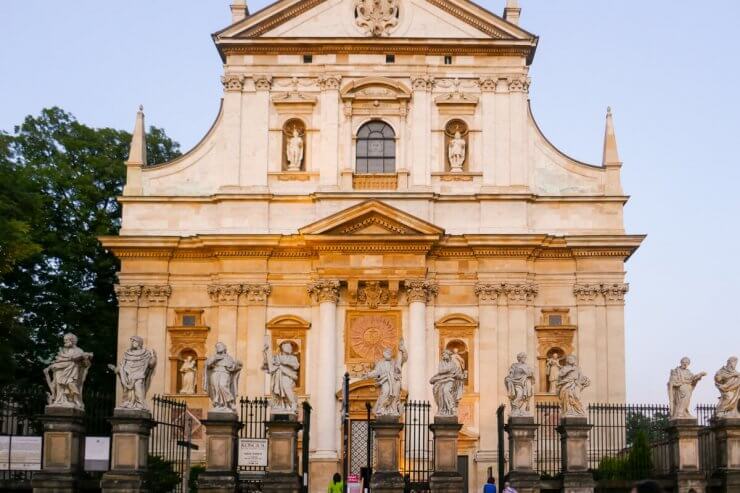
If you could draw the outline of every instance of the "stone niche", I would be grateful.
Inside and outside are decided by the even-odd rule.
[[[576,349],[574,344],[577,327],[570,323],[569,310],[561,308],[553,308],[551,309],[543,309],[540,322],[535,328],[537,339],[537,368],[536,401],[541,402],[555,401],[556,396],[548,391],[547,361],[556,352],[561,365],[565,363],[565,357],[575,353]]]
[[[468,374],[465,383],[465,393],[459,405],[459,420],[466,428],[474,428],[477,422],[476,411],[478,395],[475,391],[475,337],[478,326],[478,322],[467,315],[457,313],[447,315],[436,322],[435,326],[438,332],[438,349],[436,359],[446,349],[452,351],[460,360]]]
[[[283,315],[275,318],[268,322],[266,326],[270,334],[272,351],[276,354],[280,351],[280,346],[284,343],[289,343],[293,349],[293,353],[298,358],[300,365],[298,373],[298,382],[295,389],[296,395],[304,395],[306,391],[305,371],[306,365],[305,356],[307,344],[307,332],[310,328],[310,323],[300,317],[293,315]]]
[[[348,310],[345,323],[345,362],[350,375],[356,378],[371,370],[376,362],[381,358],[384,349],[391,348],[395,355],[398,350],[398,345],[401,335],[401,310]]]

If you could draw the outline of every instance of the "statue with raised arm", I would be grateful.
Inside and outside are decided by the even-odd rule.
[[[456,131],[454,136],[450,141],[448,151],[448,156],[450,164],[450,172],[462,172],[466,156],[466,143],[459,131]]]
[[[131,336],[130,341],[130,348],[124,354],[118,367],[112,365],[108,365],[111,370],[118,375],[123,391],[123,398],[120,409],[147,410],[146,397],[157,362],[157,357],[155,351],[144,348],[143,339],[138,336]]]
[[[517,355],[517,362],[512,364],[508,374],[505,378],[505,383],[511,406],[511,416],[532,416],[530,404],[533,395],[534,383],[534,370],[526,363],[527,359],[527,355],[522,352]]]
[[[715,385],[720,392],[720,396],[716,411],[716,416],[721,418],[724,417],[740,417],[740,372],[736,370],[738,359],[737,357],[730,357],[725,366],[718,370],[714,377]]]
[[[286,152],[286,156],[288,164],[287,171],[301,171],[301,164],[303,160],[304,152],[304,145],[303,138],[300,134],[298,128],[294,128],[292,136],[288,139]]]
[[[300,364],[298,359],[293,353],[293,348],[290,342],[283,342],[280,346],[280,352],[275,355],[270,355],[270,347],[268,343],[265,343],[263,352],[264,358],[262,369],[270,376],[271,405],[273,414],[296,414],[297,410],[297,399],[295,393],[295,388],[298,381]]]
[[[84,404],[82,399],[83,389],[88,370],[94,354],[85,352],[77,346],[78,339],[74,334],[68,333],[63,337],[63,346],[58,352],[51,364],[43,370],[50,391],[48,395],[48,407],[55,407],[72,408],[84,411]]]
[[[192,395],[196,393],[197,367],[197,362],[192,355],[187,355],[184,362],[182,364],[179,369],[181,376],[181,387],[179,393],[186,395]]]
[[[560,368],[558,376],[557,389],[560,405],[560,417],[586,417],[586,412],[581,399],[582,390],[590,385],[590,379],[585,376],[577,365],[577,358],[573,355],[569,355],[566,359],[565,365]]]
[[[458,406],[464,392],[464,384],[467,374],[459,360],[455,358],[452,351],[445,349],[442,353],[438,368],[438,372],[429,380],[433,387],[433,393],[437,408],[437,416],[444,417],[454,417],[458,415]]]
[[[228,354],[226,346],[222,342],[218,342],[215,347],[217,353],[206,360],[204,376],[203,389],[209,396],[213,407],[213,412],[236,412],[236,404],[238,380],[242,367],[242,363],[236,360]]]
[[[698,374],[693,374],[688,368],[691,360],[687,357],[682,358],[679,366],[671,370],[668,385],[670,418],[693,418],[690,409],[691,399],[696,386],[701,379],[706,376],[706,372],[702,372]]]
[[[557,382],[559,377],[559,373],[561,366],[560,360],[560,356],[556,351],[547,359],[546,364],[547,388],[547,392],[551,394],[557,394]]]
[[[408,358],[407,351],[402,339],[399,344],[397,359],[393,357],[391,349],[385,349],[383,353],[383,358],[376,363],[374,369],[365,375],[365,378],[375,378],[377,387],[380,387],[379,395],[374,410],[375,416],[400,416],[401,412],[401,399],[402,367]]]

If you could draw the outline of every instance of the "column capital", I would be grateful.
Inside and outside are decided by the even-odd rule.
[[[340,282],[337,280],[319,280],[310,284],[307,288],[308,293],[319,303],[329,302],[336,304],[339,300],[339,296]]]
[[[480,88],[481,92],[495,92],[497,84],[497,78],[493,76],[481,76],[477,82],[477,83]]]
[[[478,282],[475,286],[474,291],[479,300],[479,304],[484,305],[492,305],[497,303],[499,294],[501,294],[501,284]]]
[[[507,79],[508,87],[509,92],[521,92],[528,93],[531,81],[527,76],[523,76],[521,77],[511,77]]]
[[[238,301],[239,296],[242,292],[242,285],[238,284],[214,284],[207,287],[208,294],[212,301],[220,305],[236,305]]]
[[[601,292],[603,295],[607,304],[623,304],[625,300],[625,296],[629,289],[629,284],[625,283],[609,283],[601,285]]]
[[[256,283],[252,284],[246,284],[242,285],[242,291],[246,296],[247,305],[256,305],[265,304],[271,292],[271,286],[267,283],[261,284]]]
[[[601,285],[599,284],[578,283],[574,285],[573,292],[579,304],[594,304],[597,298],[601,293]]]
[[[428,92],[432,90],[434,86],[435,82],[435,78],[426,74],[416,74],[411,76],[412,87],[414,91],[424,91]]]
[[[529,282],[523,283],[504,283],[502,287],[503,291],[506,295],[510,304],[527,304],[533,302],[539,291],[536,284]]]
[[[268,75],[261,74],[259,75],[255,75],[252,77],[254,82],[255,90],[258,91],[270,91],[272,86],[272,77]]]
[[[438,295],[438,285],[436,282],[420,279],[418,280],[408,280],[404,282],[404,287],[406,288],[408,300],[409,303],[418,302],[426,303]]]
[[[170,285],[143,285],[141,296],[146,303],[150,306],[159,305],[166,305],[172,292],[172,289]]]
[[[142,293],[142,285],[114,285],[114,291],[120,307],[135,307],[139,305],[140,297]]]
[[[322,91],[333,90],[339,90],[342,77],[338,74],[324,74],[318,77],[318,82],[319,86]]]
[[[244,86],[245,76],[241,74],[225,74],[221,79],[225,92],[241,92]]]

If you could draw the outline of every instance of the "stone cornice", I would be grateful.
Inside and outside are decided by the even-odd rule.
[[[403,283],[406,290],[408,302],[410,303],[417,302],[427,303],[432,299],[438,295],[438,285],[436,282],[420,279],[416,280],[408,280]]]
[[[326,302],[335,303],[339,302],[339,294],[340,282],[337,280],[318,280],[308,286],[307,291],[311,297],[315,299],[318,304]]]

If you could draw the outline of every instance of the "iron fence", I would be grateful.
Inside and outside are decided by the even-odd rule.
[[[429,491],[429,483],[433,468],[433,461],[434,445],[429,426],[430,422],[431,406],[429,402],[423,401],[410,401],[406,404],[404,413],[403,456],[404,464],[403,468],[406,484],[406,491],[421,492]]]
[[[558,404],[546,403],[541,403],[536,405],[535,412],[535,422],[538,426],[536,438],[535,457],[536,472],[538,472],[543,479],[547,479],[556,477],[561,474],[562,468],[560,438],[557,428],[559,425],[560,410]]]
[[[42,387],[24,387],[8,386],[0,390],[0,440],[7,442],[8,452],[7,457],[0,466],[0,480],[24,481],[31,480],[34,470],[20,469],[11,462],[13,450],[14,437],[43,436],[43,426],[38,417],[43,413],[46,402],[46,395]]]
[[[185,402],[161,396],[156,394],[152,400],[152,416],[155,426],[150,436],[149,445],[149,455],[157,458],[164,463],[158,466],[162,469],[167,469],[178,476],[179,481],[172,491],[183,493],[183,479],[190,473],[187,461],[187,447],[182,445],[189,440],[185,429],[189,426],[189,415]]]
[[[715,434],[711,427],[711,421],[715,415],[716,409],[715,405],[700,404],[696,406],[696,414],[700,428],[698,433],[700,466],[703,473],[708,478],[713,474],[717,466],[717,451],[715,438]]]
[[[260,398],[251,399],[242,397],[240,400],[240,418],[242,426],[239,434],[240,438],[267,440],[267,432],[266,423],[269,419],[268,410],[268,399]],[[259,476],[264,475],[266,471],[266,467],[258,466],[240,466],[239,470],[247,474],[247,476]],[[248,482],[253,482],[258,481],[255,479],[244,479]]]

